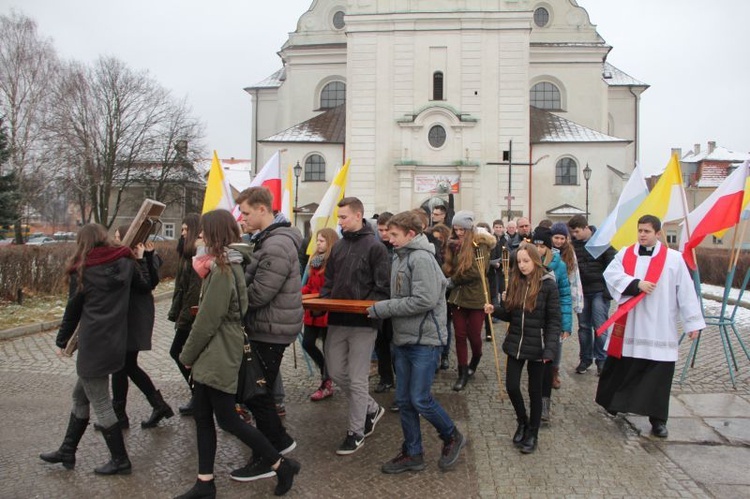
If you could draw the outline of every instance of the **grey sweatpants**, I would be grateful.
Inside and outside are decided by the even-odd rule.
[[[365,421],[366,415],[377,410],[378,404],[369,394],[369,379],[370,361],[377,334],[377,329],[366,327],[354,327],[329,325],[324,347],[326,363],[328,373],[335,383],[344,393],[347,397],[349,406],[349,431],[359,436],[364,436]]]
[[[112,407],[112,402],[109,390],[109,376],[88,378],[79,377],[73,391],[72,397],[73,401],[73,407],[72,412],[75,417],[81,419],[90,419],[90,407],[92,406],[98,422],[104,428],[110,428],[118,422],[117,418]]]

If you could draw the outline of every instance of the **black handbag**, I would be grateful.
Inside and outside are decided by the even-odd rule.
[[[258,396],[268,394],[269,391],[265,377],[265,369],[262,361],[260,357],[253,349],[252,345],[249,340],[247,334],[245,334],[244,351],[242,362],[240,366],[238,377],[238,384],[236,398],[237,403],[244,404],[246,401]]]

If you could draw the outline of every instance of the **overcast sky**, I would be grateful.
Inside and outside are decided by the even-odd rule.
[[[103,0],[0,0],[0,12],[7,13],[13,8],[37,20],[41,35],[52,38],[60,56],[90,63],[102,54],[117,56],[135,69],[145,69],[178,97],[187,96],[197,114],[207,125],[207,144],[223,157],[250,158],[251,98],[242,89],[261,80],[281,67],[277,53],[302,14],[310,7],[312,0],[283,0],[271,3],[252,0],[129,0],[125,3]],[[691,148],[693,144],[716,140],[718,144],[737,151],[750,152],[747,118],[750,114],[750,45],[743,34],[750,15],[750,2],[735,0],[627,0],[579,0],[602,36],[613,48],[607,60],[632,76],[651,85],[642,99],[641,162],[647,170],[659,170],[666,165],[671,147]]]

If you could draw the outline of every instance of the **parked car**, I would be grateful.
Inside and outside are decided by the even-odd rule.
[[[153,234],[148,237],[149,242],[150,241],[155,242],[172,241],[173,239],[174,238],[169,238],[161,235]]]
[[[52,237],[46,236],[39,236],[31,238],[25,243],[28,245],[42,245],[47,244],[54,243],[58,242]]]

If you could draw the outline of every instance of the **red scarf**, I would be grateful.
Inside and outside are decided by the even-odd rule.
[[[621,358],[623,349],[625,328],[627,321],[628,312],[634,308],[646,295],[646,293],[640,293],[621,304],[620,304],[615,312],[596,332],[597,336],[601,335],[606,331],[608,327],[614,323],[614,327],[610,336],[607,355],[617,358]],[[651,257],[647,271],[644,280],[649,282],[656,283],[660,277],[665,265],[668,247],[662,244],[658,252]],[[638,257],[637,250],[637,245],[632,245],[624,252],[622,265],[625,273],[631,276],[635,276],[635,269]]]
[[[92,267],[112,262],[121,258],[127,258],[132,257],[133,254],[130,248],[123,246],[98,246],[91,249],[88,254],[84,257],[84,267]],[[71,268],[70,273],[75,273],[80,265],[79,261]]]

